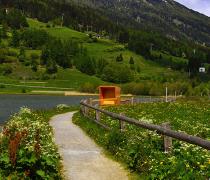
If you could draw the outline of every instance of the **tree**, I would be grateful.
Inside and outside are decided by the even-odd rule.
[[[97,75],[101,75],[101,73],[102,73],[104,69],[108,64],[107,60],[103,59],[105,58],[100,58],[97,62],[96,64],[97,68],[96,66],[97,70],[96,68],[97,73],[96,71]]]
[[[26,56],[24,47],[21,47],[19,53],[18,58],[20,62],[24,62],[26,60]]]
[[[49,74],[53,74],[57,73],[58,69],[55,61],[51,59],[48,59],[46,66],[46,72]]]
[[[50,52],[50,51],[49,47],[46,47],[42,49],[41,58],[41,63],[42,65],[46,65],[48,60],[49,58],[50,60],[50,55],[51,57]]]
[[[123,57],[121,53],[118,57],[117,55],[116,62],[122,62],[123,61]]]
[[[79,56],[81,57],[77,58],[76,66],[80,71],[89,75],[94,75],[96,72],[96,64],[95,59],[91,58],[87,56]]]
[[[102,73],[102,77],[101,75],[102,80],[115,83],[125,83],[129,82],[133,80],[133,74],[131,70],[126,66],[122,64],[119,65],[115,64],[109,64],[111,65],[107,65],[104,69]]]
[[[31,53],[31,69],[35,72],[37,72],[38,68],[38,62],[37,61],[39,57],[37,54],[33,53],[32,55]]]
[[[200,65],[206,61],[206,57],[204,53],[200,51],[195,52],[197,53],[192,54],[190,58],[189,59],[188,66],[188,70],[189,68],[192,74],[193,75],[197,74],[199,70],[199,66],[200,67],[202,66]]]
[[[18,32],[19,31],[13,30],[12,33],[11,45],[14,47],[18,47],[20,44],[20,36]]]
[[[2,41],[2,29],[0,29],[0,45]]]
[[[9,26],[15,29],[20,29],[22,27],[27,27],[29,26],[27,22],[26,17],[20,12],[22,11],[15,9],[11,9],[13,10],[10,10],[6,16],[6,20]]]
[[[125,30],[124,31],[120,31],[119,34],[118,41],[121,43],[128,43],[129,41],[129,32]]]
[[[1,37],[3,38],[7,38],[7,35],[8,27],[7,23],[3,22],[2,24]]]
[[[24,31],[23,32],[21,36],[21,39],[26,47],[33,48],[31,49],[36,49],[41,47],[47,44],[48,43],[49,43],[50,36],[49,35],[45,30],[32,29],[28,29]]]
[[[133,57],[130,57],[129,63],[130,65],[133,64],[134,66],[135,63]]]

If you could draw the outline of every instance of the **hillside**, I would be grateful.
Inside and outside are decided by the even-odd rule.
[[[133,1],[127,0],[99,0],[95,1],[89,0],[80,0],[85,4],[93,8],[97,9],[101,9],[104,14],[105,14],[116,23],[132,27],[133,28],[141,29],[152,32],[160,32],[171,38],[176,39],[181,39],[185,38],[191,40],[195,40],[196,42],[203,43],[210,45],[210,18],[197,12],[193,11],[178,3],[173,0],[137,0]]]
[[[30,0],[18,1],[1,0],[1,7],[5,7],[9,8],[14,7],[18,8],[28,16],[33,18],[37,18],[42,21],[47,22],[53,20],[61,24],[63,18],[63,24],[78,30],[90,28],[94,30],[95,32],[104,31],[108,32],[110,37],[116,37],[119,30],[129,28],[147,31],[148,32],[158,32],[165,36],[173,39],[186,40],[192,40],[197,43],[210,45],[210,18],[187,8],[173,0],[119,0],[67,0],[63,1],[51,0],[40,0],[34,1]]]
[[[178,81],[182,79],[187,79],[187,76],[183,73],[166,68],[162,67],[154,62],[147,60],[140,56],[132,52],[127,49],[123,45],[108,39],[99,39],[95,42],[90,41],[90,39],[86,33],[82,33],[65,27],[55,26],[57,27],[47,27],[47,24],[38,21],[33,19],[28,19],[28,21],[30,28],[34,28],[40,30],[44,30],[54,37],[60,38],[61,40],[73,39],[81,43],[82,41],[84,48],[87,48],[87,52],[91,57],[96,59],[97,61],[102,58],[105,59],[109,63],[114,64],[120,67],[121,65],[129,67],[129,61],[132,56],[135,62],[135,67],[139,67],[139,72],[135,72],[133,81],[143,82],[152,81],[156,80],[161,82],[164,79],[168,81]],[[80,90],[82,86],[86,83],[94,84],[93,85],[92,89],[100,84],[104,84],[104,82],[98,78],[94,76],[90,76],[80,72],[76,68],[70,69],[65,69],[59,68],[57,73],[54,75],[44,75],[44,70],[45,71],[43,67],[39,67],[37,72],[34,72],[31,68],[31,66],[26,66],[18,62],[13,63],[9,63],[9,65],[12,69],[12,72],[5,76],[1,76],[1,92],[5,92],[9,91],[14,92],[19,92],[24,89],[24,86],[33,86],[26,88],[29,93],[32,90],[55,90],[59,91],[64,90]],[[30,59],[31,55],[36,54],[40,57],[42,52],[41,49],[37,49],[33,50],[29,48],[25,49],[27,59]],[[11,38],[3,39],[4,45],[9,47],[10,51],[18,55],[20,48],[16,47],[11,47],[9,43]],[[116,64],[116,57],[120,55],[122,54],[124,61]],[[2,64],[1,67],[7,66],[6,64]],[[12,84],[18,85],[14,87]],[[2,85],[5,84],[11,84],[11,85]]]

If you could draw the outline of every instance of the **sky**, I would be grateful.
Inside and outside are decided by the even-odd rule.
[[[210,17],[210,0],[174,0],[184,5],[189,8],[199,12],[206,15]]]

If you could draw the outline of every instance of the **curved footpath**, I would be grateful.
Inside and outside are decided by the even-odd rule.
[[[55,141],[59,148],[59,151],[63,159],[64,171],[66,179],[75,180],[88,180],[86,179],[93,180],[128,180],[128,174],[119,163],[113,161],[113,160],[109,159],[102,154],[102,149],[97,146],[80,128],[72,123],[72,117],[75,112],[65,113],[67,114],[58,115],[53,117],[50,123],[54,130]]]

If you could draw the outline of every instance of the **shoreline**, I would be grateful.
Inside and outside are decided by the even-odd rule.
[[[0,95],[50,95],[54,96],[52,95],[61,96],[98,96],[98,94],[88,93],[84,93],[77,91],[33,91],[24,93],[18,92],[0,92]]]
[[[76,91],[33,91],[24,93],[16,92],[0,92],[0,95],[50,95],[54,96],[52,95],[61,96],[99,96],[99,94],[95,93],[88,93]],[[123,97],[131,97],[135,95],[127,94],[122,94]]]

